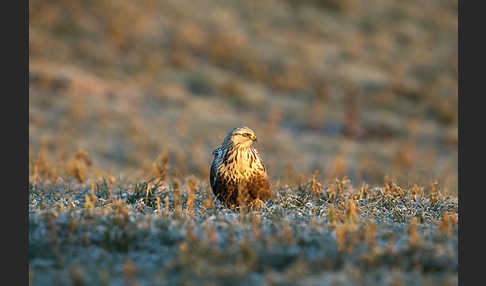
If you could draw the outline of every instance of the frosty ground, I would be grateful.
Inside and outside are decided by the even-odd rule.
[[[32,285],[296,285],[457,285],[458,262],[457,215],[458,211],[457,198],[442,194],[436,185],[402,187],[389,180],[376,187],[364,185],[355,188],[349,180],[338,180],[327,186],[320,184],[318,175],[299,184],[275,186],[274,198],[261,209],[228,210],[214,200],[206,182],[191,177],[133,182],[106,179],[80,184],[74,181],[40,182],[29,184],[29,271]]]

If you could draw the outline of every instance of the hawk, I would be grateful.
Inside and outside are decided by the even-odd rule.
[[[210,183],[213,193],[222,203],[228,207],[237,207],[242,204],[249,205],[256,203],[261,203],[271,197],[271,185],[268,178],[264,164],[257,150],[252,146],[253,142],[257,141],[254,131],[247,127],[237,127],[229,131],[220,147],[216,148],[212,153],[214,157],[210,170]]]

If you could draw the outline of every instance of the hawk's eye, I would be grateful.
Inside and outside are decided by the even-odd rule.
[[[249,133],[244,133],[243,136],[250,138],[251,136],[251,134]]]

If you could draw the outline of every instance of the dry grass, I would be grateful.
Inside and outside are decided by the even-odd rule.
[[[342,276],[350,284],[388,285],[387,278],[390,273],[398,273],[413,284],[422,284],[429,279],[438,283],[457,283],[457,220],[458,208],[457,199],[444,194],[434,185],[428,188],[403,187],[390,180],[380,186],[355,188],[348,179],[336,180],[332,185],[323,185],[315,175],[296,186],[283,185],[274,189],[275,198],[265,204],[263,208],[228,210],[212,198],[205,180],[170,176],[165,180],[150,180],[135,182],[119,180],[111,182],[107,179],[80,184],[74,180],[54,183],[47,181],[29,184],[30,256],[31,275],[38,286],[50,281],[71,284],[100,284],[137,283],[141,285],[155,284],[242,283],[251,284],[274,281],[301,282],[331,273]],[[347,273],[349,266],[361,273],[362,284]],[[321,279],[321,285],[332,285]],[[290,275],[295,271],[300,273],[297,277]]]

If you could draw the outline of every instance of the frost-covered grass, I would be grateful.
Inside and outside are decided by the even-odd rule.
[[[206,181],[191,177],[172,177],[161,180],[134,181],[107,179],[89,180],[82,184],[69,180],[30,182],[29,187],[29,268],[33,285],[283,285],[457,285],[458,257],[457,198],[442,194],[437,186],[399,186],[389,180],[378,186],[354,186],[348,179],[338,180],[328,185],[322,185],[317,174],[303,183],[292,185],[274,185],[274,198],[261,209],[228,210],[214,200]]]

